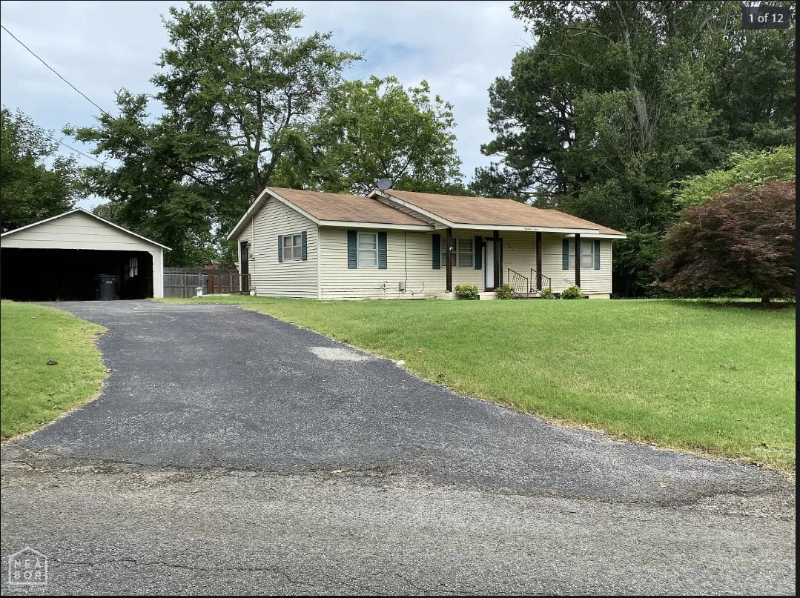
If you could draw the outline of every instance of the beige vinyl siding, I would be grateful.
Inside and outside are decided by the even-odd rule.
[[[0,242],[3,248],[38,249],[90,250],[107,251],[148,251],[153,257],[153,296],[157,298],[163,297],[163,248],[101,221],[85,213],[79,211],[3,236]]]
[[[445,293],[445,268],[434,270],[432,266],[432,244],[431,233],[399,230],[387,230],[387,269],[369,268],[348,269],[347,228],[320,227],[322,261],[321,266],[321,293],[323,299],[406,298],[419,298],[441,296]],[[406,292],[398,291],[400,281],[406,281]],[[458,269],[454,269],[454,284]],[[386,283],[386,289],[381,288],[381,283]]]
[[[2,237],[2,247],[11,248],[111,250],[130,251],[161,251],[160,247],[102,222],[82,212],[76,212],[71,214],[21,230]]]
[[[312,221],[274,199],[269,199],[251,222],[246,224],[236,242],[250,241],[252,285],[258,295],[302,297],[327,299],[406,298],[441,297],[445,295],[446,271],[443,260],[440,269],[432,269],[432,234],[439,234],[443,246],[447,231],[423,232],[386,229],[387,235],[387,268],[348,268],[347,227],[318,227]],[[529,279],[536,264],[535,233],[505,231],[501,235],[503,246],[503,280],[507,282],[509,267]],[[553,292],[560,292],[574,284],[574,269],[562,270],[562,234],[542,233],[542,273],[551,279]],[[589,294],[611,294],[611,240],[601,240],[601,269],[582,269],[582,289]],[[304,230],[308,233],[308,261],[277,261],[277,235],[298,234]],[[482,254],[482,269],[453,267],[453,285],[472,284],[483,293],[485,258]],[[454,238],[474,239],[475,235],[487,238],[492,236],[492,230],[454,230]],[[400,281],[406,282],[406,292],[398,289]]]
[[[252,278],[251,287],[258,296],[279,296],[305,298],[318,298],[317,264],[318,254],[317,248],[318,238],[317,225],[311,220],[277,200],[270,197],[243,229],[237,238],[237,252],[241,251],[241,241],[250,242],[250,257],[249,270]],[[278,261],[278,237],[302,233],[307,232],[307,260],[292,260]]]
[[[503,245],[503,280],[507,282],[510,269],[529,279],[535,285],[535,273],[530,272],[536,268],[536,237],[535,233],[505,231],[500,234]],[[560,292],[574,284],[575,278],[574,269],[562,270],[562,242],[564,234],[542,233],[542,275],[551,279],[553,292]],[[600,240],[601,250],[601,261],[599,270],[583,268],[581,272],[581,289],[588,294],[611,294],[611,280],[612,240]],[[481,231],[483,237],[491,237],[491,231]],[[595,241],[584,236],[583,240]],[[548,284],[545,278],[543,284]]]
[[[552,278],[552,291],[558,293],[575,284],[575,269],[562,270],[562,245],[563,235],[543,233],[542,238],[542,264],[543,274]],[[581,289],[588,294],[610,294],[612,283],[611,279],[612,241],[608,239],[600,240],[601,254],[600,269],[586,268],[581,268]],[[581,240],[594,242],[594,239],[585,237]],[[574,238],[569,240],[574,244]]]
[[[453,267],[453,291],[457,285],[473,285],[477,286],[479,292],[484,292],[485,288],[484,282],[483,257],[483,249],[481,249],[481,264],[482,268],[479,270],[474,269],[474,260],[472,267]],[[474,237],[483,234],[479,231],[453,231],[453,239],[469,239],[474,241]],[[446,281],[446,271],[444,258],[441,258],[441,276],[443,281]],[[446,237],[446,231],[441,231],[441,242],[443,247]]]

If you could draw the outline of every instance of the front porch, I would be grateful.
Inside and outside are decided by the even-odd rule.
[[[481,299],[491,299],[494,290],[505,283],[512,285],[516,298],[539,298],[544,289],[549,288],[556,294],[573,285],[579,286],[588,296],[609,297],[611,292],[611,239],[598,235],[584,235],[568,232],[561,233],[542,231],[454,229],[448,228],[439,233],[440,259],[436,264],[436,238],[434,238],[434,269],[438,267],[444,270],[446,298],[454,297],[455,287],[459,285],[477,285]],[[581,247],[579,259],[575,259],[575,246]]]

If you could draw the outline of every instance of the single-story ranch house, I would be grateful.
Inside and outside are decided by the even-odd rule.
[[[508,281],[520,296],[536,297],[546,286],[556,293],[576,284],[590,297],[607,298],[611,295],[612,239],[625,239],[625,234],[555,210],[538,209],[513,200],[451,196],[391,190],[375,190],[367,197],[280,188],[265,188],[227,237],[238,241],[240,273],[250,275],[251,292],[258,295],[327,299],[400,298],[453,298],[456,285],[477,285],[482,299],[494,298],[493,289]]]

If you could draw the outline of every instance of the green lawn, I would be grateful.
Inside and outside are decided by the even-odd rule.
[[[71,409],[95,397],[106,374],[95,341],[105,328],[79,319],[63,311],[46,307],[3,300],[0,306],[1,399],[0,404],[1,435],[5,438],[33,430],[51,421]],[[58,365],[46,365],[49,360],[56,360]]]
[[[405,359],[405,367],[427,379],[442,383],[458,392],[489,399],[550,418],[601,429],[621,437],[724,456],[739,456],[793,473],[795,466],[795,306],[762,311],[753,304],[666,300],[502,301],[380,301],[339,302],[230,296],[177,300],[183,302],[238,303],[393,359]]]

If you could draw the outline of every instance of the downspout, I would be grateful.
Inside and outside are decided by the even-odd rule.
[[[321,230],[319,226],[315,224],[317,235],[317,299],[322,301],[322,292],[321,269]]]
[[[253,279],[256,267],[255,248],[254,225],[254,214],[251,218],[251,249],[248,253],[248,261],[253,261],[253,267],[251,272],[248,264],[249,281],[250,291],[255,293],[255,287],[253,284]]]

